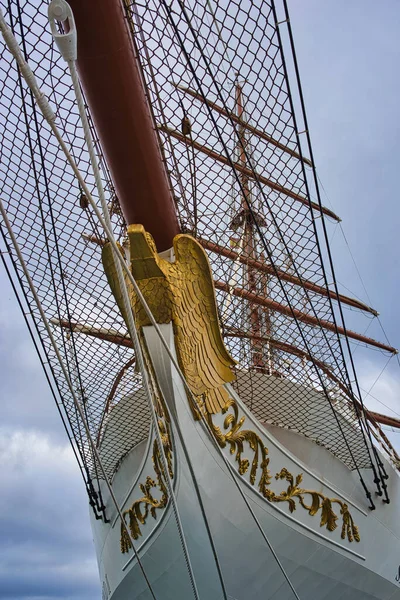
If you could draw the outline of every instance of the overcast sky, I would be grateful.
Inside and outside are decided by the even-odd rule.
[[[400,1],[396,0],[290,0],[292,21],[318,172],[327,194],[323,201],[342,217],[344,231],[373,305],[381,314],[381,320],[392,345],[400,348],[399,285],[399,128]],[[0,389],[1,403],[0,448],[1,481],[0,508],[0,600],[97,600],[101,597],[84,489],[52,399],[5,274],[0,271]],[[369,303],[338,225],[329,224],[338,278],[344,292],[349,290]],[[400,371],[397,361],[393,359],[372,391],[373,396],[399,414]],[[356,354],[361,385],[368,391],[384,366],[388,357],[358,348]],[[384,339],[379,325],[364,318],[361,326],[373,337]],[[377,411],[390,412],[370,396],[366,402]],[[400,434],[388,432],[399,448]]]

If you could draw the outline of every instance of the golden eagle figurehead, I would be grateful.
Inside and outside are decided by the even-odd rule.
[[[129,225],[128,230],[131,270],[158,324],[172,322],[178,359],[188,384],[193,394],[204,403],[207,412],[211,414],[219,412],[229,401],[229,396],[223,385],[234,380],[234,375],[232,369],[235,363],[225,347],[220,331],[211,269],[206,255],[202,247],[193,237],[183,234],[177,235],[173,241],[175,261],[171,262],[159,256],[153,238],[147,233],[142,225]],[[103,264],[111,289],[126,321],[114,264],[111,244],[106,244],[103,248]],[[130,284],[128,285],[136,324],[139,329],[150,322]]]

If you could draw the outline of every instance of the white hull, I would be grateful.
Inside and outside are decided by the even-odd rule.
[[[296,500],[296,510],[290,514],[288,503],[268,502],[249,481],[248,475],[238,475],[234,456],[227,447],[222,451],[235,467],[236,476],[261,525],[301,600],[378,599],[400,598],[400,584],[396,581],[400,560],[399,548],[400,524],[397,517],[400,498],[399,478],[389,464],[385,463],[389,473],[388,488],[391,504],[386,505],[376,497],[376,511],[370,512],[357,475],[326,450],[303,437],[274,428],[263,429],[236,397],[241,416],[246,415],[245,428],[255,430],[269,450],[271,475],[285,468],[295,475],[303,473],[301,487],[346,502],[360,534],[360,542],[342,539],[340,510],[336,504],[337,527],[333,532],[320,525],[321,513],[312,516]],[[203,424],[194,420],[179,376],[175,373],[153,330],[147,327],[146,337],[159,380],[170,409],[174,412],[188,450],[206,514],[228,597],[235,600],[271,599],[292,600],[294,596],[237,488],[222,455],[215,446]],[[156,520],[149,514],[135,545],[157,600],[187,600],[194,597],[171,501],[167,506],[156,511]],[[176,433],[173,442],[175,494],[200,599],[219,600],[224,596],[213,553],[190,472]],[[152,598],[132,550],[127,553],[120,552],[120,524],[109,498],[106,502],[110,524],[92,520],[104,598],[131,600]],[[143,495],[139,487],[148,475],[155,477],[152,462],[152,440],[137,445],[123,461],[114,478],[113,489],[124,511]],[[278,495],[288,484],[273,477],[270,486]],[[373,491],[372,472],[362,471],[369,488]],[[162,326],[163,331],[173,347],[170,326]],[[223,417],[217,414],[216,423],[222,427]],[[284,446],[271,431],[279,434]],[[296,454],[289,451],[288,447],[295,448]]]

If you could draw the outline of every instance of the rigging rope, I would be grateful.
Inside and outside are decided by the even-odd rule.
[[[283,0],[285,15],[285,21],[288,31],[293,61],[303,118],[304,126],[311,163],[317,197],[319,206],[322,206],[320,194],[316,176],[316,171],[304,101],[300,79],[291,26],[286,0]],[[375,447],[372,441],[369,425],[363,414],[361,414],[352,394],[351,396],[370,460],[378,495],[382,496],[381,485],[386,492],[385,478],[380,472],[379,460],[377,456]],[[345,342],[348,352],[359,398],[363,411],[364,409],[363,402],[356,375],[355,368],[350,346],[349,340],[347,336],[342,306],[340,300],[338,300],[339,312],[345,334]],[[328,241],[328,237],[325,219],[321,211],[321,220],[329,263],[335,291],[338,297],[339,292],[338,290],[330,247]],[[277,25],[277,35],[280,43],[283,65],[287,80],[288,90],[290,87],[284,51],[283,48],[279,25]],[[297,140],[299,150],[301,155],[301,146],[291,93],[289,93],[289,100],[291,105]],[[371,448],[377,462],[379,477],[378,476],[365,435],[364,427],[366,428]],[[370,491],[369,493],[362,478],[360,480],[371,503],[371,508],[375,508],[371,496]],[[302,162],[305,185],[309,196],[310,194],[308,181],[305,170],[304,162]],[[319,250],[321,252],[319,239],[317,233],[315,219],[313,219],[313,225]],[[348,371],[346,362],[344,362],[344,368],[349,382],[350,390],[352,390],[351,380]],[[273,10],[276,23],[278,23],[275,5],[276,4],[272,3]],[[328,284],[325,268],[323,269],[326,287]],[[329,301],[333,313],[333,305],[332,300],[329,296]],[[340,346],[343,354],[342,342],[339,336],[338,337]],[[309,210],[313,211],[311,205]]]
[[[0,29],[9,48],[16,59],[36,99],[40,100],[42,112],[51,127],[71,166],[107,235],[112,246],[119,259],[115,261],[126,306],[130,307],[128,294],[122,272],[121,264],[130,273],[113,236],[107,205],[95,156],[75,65],[69,62],[70,69],[85,134],[85,140],[87,144],[104,213],[104,221],[75,163],[59,133],[54,120],[54,115],[45,98],[37,86],[32,73],[20,51],[15,39],[6,24],[0,11]],[[143,575],[154,599],[154,592],[144,570],[134,545],[133,540],[112,490],[101,459],[91,435],[87,421],[75,394],[72,382],[66,369],[37,294],[15,237],[13,233],[1,200],[0,201],[0,210],[31,290],[74,400],[75,404],[83,423],[94,454],[103,474],[107,486],[121,520],[130,540]],[[192,588],[195,598],[199,600],[198,592],[174,493],[168,474],[168,467],[165,456],[162,450],[163,446],[152,399],[146,369],[131,310],[126,311],[128,315],[130,334],[135,346],[136,354],[153,416],[155,432],[161,449],[160,453],[178,527],[179,534],[184,553]],[[191,471],[196,486],[201,509],[210,540],[223,590],[224,598],[228,598],[226,592],[218,559],[193,471]]]
[[[77,397],[68,371],[65,366],[41,303],[34,286],[17,241],[13,232],[2,202],[0,198],[0,211],[4,221],[33,296],[71,393],[76,409],[79,414],[85,429],[94,456],[105,480],[110,495],[133,548],[136,559],[154,600],[156,598],[150,582],[145,572],[129,529],[124,519],[111,485],[108,479],[103,463],[91,434],[86,417]],[[17,61],[19,67],[28,85],[35,97],[44,116],[49,124],[76,176],[92,205],[109,238],[114,250],[120,255],[120,259],[124,264],[124,260],[120,253],[112,232],[107,223],[103,219],[78,169],[61,136],[55,123],[55,116],[47,100],[38,87],[33,74],[23,55],[13,34],[6,23],[1,10],[0,11],[0,30],[9,49]],[[133,326],[132,342],[139,344],[136,349],[137,357],[144,381],[144,386],[149,395],[149,403],[154,410],[154,406],[152,401],[143,358],[136,331]],[[195,598],[199,598],[187,549],[180,521],[179,515],[175,512],[182,544],[186,560],[189,567],[189,574]],[[168,474],[168,467],[164,453],[161,437],[155,416],[155,429],[159,439],[160,454],[165,473]],[[124,300],[129,303],[128,293],[124,285],[122,289],[126,296]],[[166,479],[167,485],[172,486],[167,474]],[[127,315],[132,315],[130,309]],[[172,491],[171,498],[175,496]],[[121,275],[123,283],[123,276],[121,270]]]
[[[35,189],[38,201],[39,208],[44,236],[52,285],[55,293],[56,308],[59,320],[61,318],[61,312],[59,300],[56,291],[55,271],[53,266],[52,253],[50,249],[49,238],[44,215],[42,198],[40,193],[38,176],[33,145],[25,102],[22,105],[28,140],[32,161],[32,166],[35,184]],[[33,117],[41,165],[43,170],[45,192],[49,208],[49,213],[54,233],[55,231],[55,224],[51,201],[48,181],[44,167],[44,155],[39,130],[39,126],[36,111],[36,105],[33,98],[33,94],[30,88],[29,93],[33,113]],[[56,257],[60,270],[60,276],[65,304],[67,311],[67,317],[70,322],[70,314],[68,308],[68,301],[61,261],[61,255],[56,234],[54,240],[56,251]],[[22,41],[23,55],[27,60],[27,52],[23,27],[22,22],[22,15],[19,0],[17,0],[17,8],[20,31]],[[98,510],[102,513],[104,504],[101,499],[101,491],[99,486],[95,498],[95,502]],[[63,336],[62,341],[67,363],[68,371],[71,378],[71,367],[68,358],[69,353]],[[78,418],[76,417],[81,446],[81,453],[84,453],[84,445],[80,422]],[[11,30],[14,35],[14,27],[11,1],[8,2],[11,21]],[[21,94],[23,99],[21,71],[18,69],[18,82]],[[83,385],[79,375],[79,385],[83,397]],[[75,351],[75,365],[78,370],[79,368],[77,357]],[[97,493],[99,494],[100,504],[97,501]],[[51,109],[47,112],[50,116]]]
[[[372,394],[368,391],[363,388],[361,388],[362,390],[363,391],[383,406],[392,412],[399,417],[400,417],[400,413],[396,412],[393,408],[386,404],[381,400]]]
[[[283,0],[284,11],[289,38],[297,85],[304,124],[306,137],[312,165],[312,170],[315,187],[319,205],[322,206],[322,202],[317,179],[314,159],[305,106],[293,36],[287,3],[287,0]],[[367,419],[360,414],[356,403],[354,401],[354,405],[363,434],[365,427],[378,470],[378,474],[371,456],[371,464],[374,474],[374,482],[377,486],[378,496],[382,496],[381,485],[385,496],[384,502],[389,503],[386,480],[388,477],[383,464],[378,455],[377,450],[373,442],[370,427]],[[347,349],[353,374],[359,401],[364,412],[365,409],[356,373],[355,366],[351,351],[349,339],[346,334],[346,325],[344,320],[343,309],[339,299],[338,304],[339,312],[345,334],[345,342]],[[332,256],[328,240],[328,236],[325,219],[321,211],[321,220],[329,263],[333,280],[334,288],[337,295],[339,294],[334,269]],[[282,51],[283,64],[287,79],[289,88],[290,88],[285,59],[281,38],[279,26],[277,26],[277,33]],[[294,122],[296,121],[291,94],[288,95],[291,103]],[[308,184],[303,161],[302,166],[305,179],[306,188],[308,191]],[[296,133],[298,140],[298,145],[301,153],[301,146],[297,126],[296,127]],[[274,2],[272,2],[272,6],[276,22],[277,22],[277,16]],[[344,363],[345,370],[350,380],[346,363]],[[370,456],[370,450],[366,442],[367,451]],[[319,244],[318,237],[316,236],[318,246]],[[315,220],[314,227],[316,232]],[[331,305],[332,300],[329,298]]]
[[[337,224],[340,228],[341,233],[352,261],[358,277],[360,281],[369,304],[372,306],[372,302],[358,266],[341,222]],[[379,313],[378,313],[372,317],[371,321],[377,319],[378,322],[386,342],[390,345],[389,339],[380,317]],[[320,177],[316,171],[316,175],[319,183],[322,188],[329,203],[332,206],[325,188]],[[400,367],[400,361],[397,353],[397,360]]]
[[[116,497],[110,484],[101,458],[91,434],[90,429],[71,380],[67,369],[65,365],[52,332],[49,322],[46,316],[25,262],[17,240],[14,234],[2,201],[0,197],[0,212],[7,229],[30,289],[48,335],[73,398],[75,405],[83,424],[94,455],[97,461],[107,486],[110,496],[133,547],[137,561],[154,600],[157,600],[149,580],[148,579],[137,551],[133,544],[133,539],[129,529],[124,519]],[[4,36],[4,18],[0,10],[0,29]]]
[[[375,386],[376,384],[379,380],[388,366],[393,356],[390,356],[382,369],[369,389],[364,397],[364,401],[369,395],[372,395],[370,393]]]
[[[41,353],[31,325],[11,273],[4,255],[7,253],[12,263],[20,285],[22,290],[22,283],[18,275],[18,272],[15,266],[13,257],[11,253],[11,249],[5,237],[2,226],[0,225],[3,240],[8,250],[5,252],[0,249],[0,254],[3,266],[19,306],[30,336],[44,372],[45,376],[58,411],[71,446],[84,482],[86,489],[88,489],[88,483],[85,477],[82,464],[80,459],[71,434],[68,428],[65,417],[61,409],[60,404],[53,386],[53,383],[46,368],[46,364]],[[29,304],[27,301],[27,308],[30,314],[38,336],[40,340],[40,335]],[[57,386],[57,381],[51,368],[51,365],[47,355],[46,356],[47,364],[51,370],[58,392],[60,392]]]

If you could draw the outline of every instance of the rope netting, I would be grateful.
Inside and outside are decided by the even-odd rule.
[[[310,201],[305,170],[311,170],[309,159],[302,160],[273,7],[269,2],[250,2],[142,3],[126,1],[127,15],[141,63],[178,208],[182,230],[195,235],[208,252],[213,272],[222,327],[226,343],[233,357],[238,361],[236,386],[240,395],[261,421],[291,428],[315,439],[351,466],[371,464],[354,410],[352,389],[341,340],[335,329],[341,318],[331,300],[326,294],[328,275],[324,260],[320,221],[323,213],[335,220],[334,213]],[[333,332],[319,326],[322,321],[331,323]],[[304,281],[322,289],[325,293],[316,293]]]
[[[136,444],[147,438],[150,425],[150,415],[146,400],[141,390],[141,376],[136,372],[132,348],[78,332],[79,326],[84,324],[87,331],[100,330],[119,339],[125,337],[126,329],[110,290],[101,262],[101,246],[90,239],[103,238],[61,150],[36,106],[9,53],[2,47],[0,66],[1,79],[0,122],[0,174],[2,199],[46,315],[52,324],[54,335],[78,397],[82,403],[94,439],[101,443],[102,459],[110,476],[122,457]],[[93,195],[98,200],[87,153],[67,67],[55,48],[48,27],[46,2],[13,2],[1,7],[35,74],[40,86],[57,112],[58,124]],[[96,469],[89,444],[69,390],[21,269],[17,262],[6,231],[2,225],[2,232],[14,262],[52,369],[71,429],[87,471],[95,475]],[[119,434],[109,441],[107,432],[113,408],[121,402],[126,407]],[[114,200],[113,188],[102,156],[98,153],[104,184],[111,206]],[[123,224],[117,210],[112,217],[116,235],[121,232]]]
[[[195,2],[126,2],[126,15],[137,50],[179,216],[182,231],[192,233],[207,250],[214,277],[222,331],[229,350],[238,363],[236,386],[240,396],[262,422],[288,427],[323,444],[351,468],[372,466],[367,432],[360,422],[341,338],[335,329],[343,324],[335,303],[325,292],[333,276],[327,266],[321,226],[323,214],[334,219],[335,215],[310,199],[307,178],[311,160],[302,158],[273,6],[268,2],[252,2],[199,0]],[[110,291],[101,264],[100,232],[73,176],[8,52],[2,47],[0,109],[0,175],[2,199],[47,316],[52,320],[54,333],[95,439],[102,443],[102,458],[111,477],[122,456],[148,435],[150,416],[141,387],[140,375],[135,372],[133,350],[123,341],[127,331]],[[54,46],[47,22],[47,3],[29,0],[0,0],[0,4],[41,86],[57,113],[57,123],[92,193],[97,197],[67,68]],[[96,468],[82,426],[19,265],[14,262],[38,329],[78,448],[88,472]],[[116,236],[124,238],[124,226],[105,161],[98,143],[97,152]],[[107,429],[116,406],[124,411],[123,432],[106,441]],[[2,226],[3,237],[15,262],[8,234]],[[323,320],[332,324],[332,329],[319,326]]]

